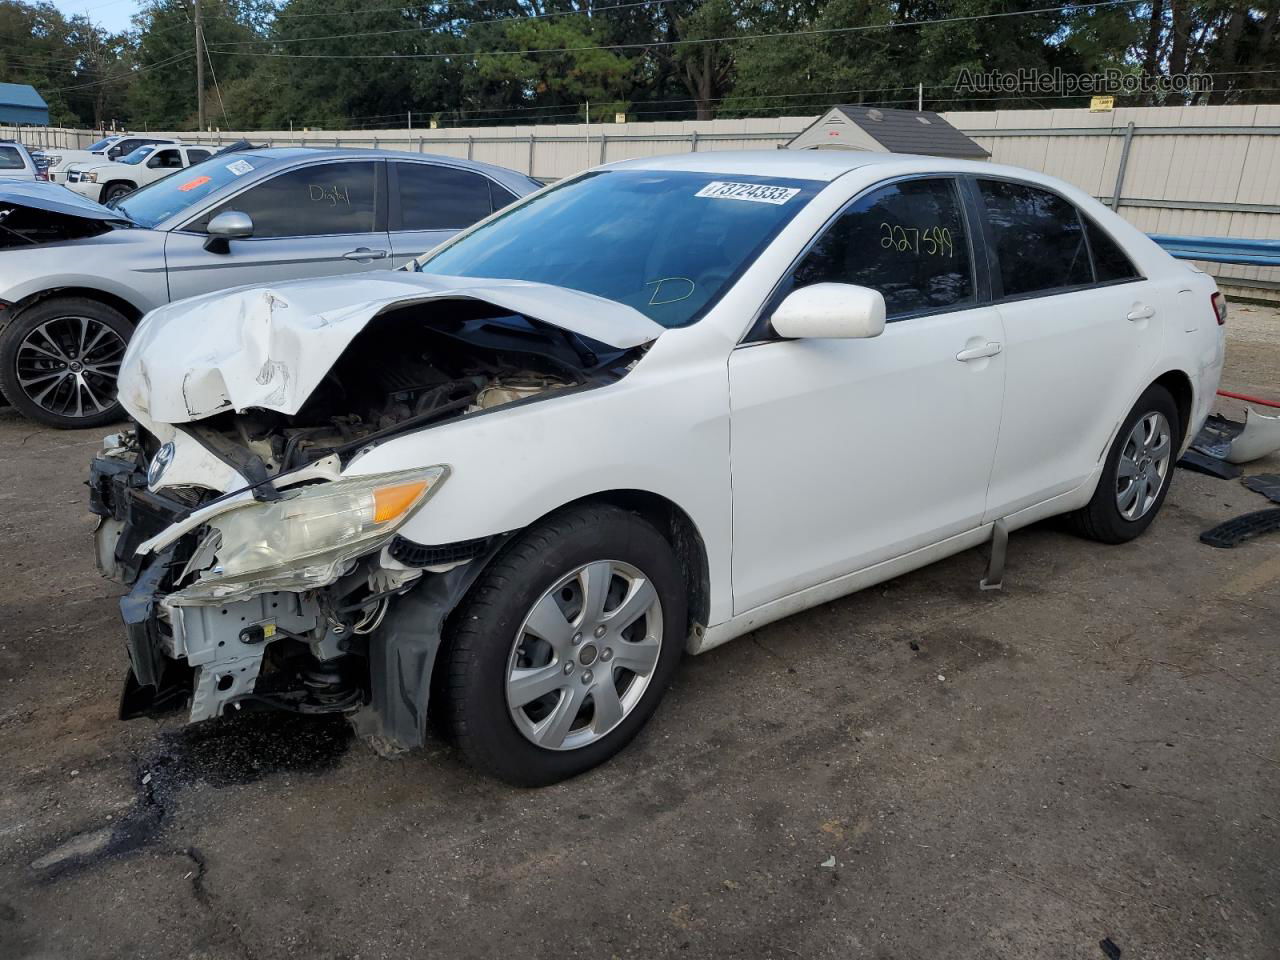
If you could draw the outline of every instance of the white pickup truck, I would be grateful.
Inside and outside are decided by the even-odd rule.
[[[121,198],[139,188],[208,158],[213,152],[211,148],[172,143],[141,145],[128,155],[114,162],[103,160],[95,163],[75,164],[67,172],[65,186],[93,201],[103,203]]]

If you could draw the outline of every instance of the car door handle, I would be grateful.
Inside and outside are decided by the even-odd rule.
[[[996,356],[1002,352],[1002,343],[990,341],[985,344],[963,350],[956,354],[956,361],[967,362]]]
[[[343,254],[343,258],[349,260],[355,260],[359,261],[381,259],[386,258],[389,253],[385,250],[373,250],[366,247],[361,247]]]
[[[1155,312],[1154,308],[1145,304],[1139,303],[1134,305],[1133,309],[1127,314],[1128,321],[1136,321],[1149,318],[1154,316]]]

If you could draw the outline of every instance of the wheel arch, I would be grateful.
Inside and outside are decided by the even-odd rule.
[[[659,494],[639,489],[616,489],[588,495],[566,504],[555,512],[588,503],[604,503],[638,514],[656,527],[671,546],[677,558],[685,582],[688,613],[688,635],[700,635],[708,624],[710,608],[710,581],[709,562],[705,542],[692,517],[675,502]]]
[[[30,294],[12,304],[8,312],[10,321],[32,306],[59,297],[78,297],[98,302],[119,311],[131,324],[136,325],[143,315],[143,311],[123,297],[99,288],[75,286],[56,287]]]
[[[110,189],[118,185],[122,185],[128,187],[130,191],[134,191],[138,189],[137,183],[127,178],[118,178],[107,181],[100,189],[99,194],[100,198],[105,198]]]
[[[1179,369],[1172,369],[1162,373],[1151,384],[1160,386],[1167,390],[1173,398],[1179,417],[1181,434],[1178,441],[1185,440],[1190,428],[1190,419],[1194,408],[1195,396],[1194,387],[1191,377],[1185,372]]]

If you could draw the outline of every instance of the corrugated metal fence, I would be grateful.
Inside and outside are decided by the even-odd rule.
[[[1247,238],[1280,238],[1280,105],[1177,108],[1124,108],[1101,114],[1079,109],[950,113],[944,116],[990,151],[994,161],[1027,167],[1060,177],[1093,194],[1147,233]],[[372,146],[470,158],[522,170],[544,180],[558,179],[600,162],[675,152],[782,147],[815,118],[811,116],[707,121],[364,131],[247,131],[177,134],[189,140],[224,144],[244,137],[273,145]],[[1280,301],[1280,268],[1205,263],[1228,293]],[[34,145],[65,148],[86,145],[98,132],[50,128],[0,129],[0,134],[16,135]]]

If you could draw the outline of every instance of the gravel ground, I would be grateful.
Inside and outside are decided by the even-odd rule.
[[[1159,522],[1139,542],[1111,548],[1076,540],[1049,523],[1014,535],[1004,592],[978,592],[984,559],[979,550],[792,618],[686,663],[661,711],[632,747],[608,766],[556,788],[523,792],[475,776],[444,743],[390,762],[373,755],[338,723],[256,714],[184,729],[175,721],[118,723],[114,713],[125,661],[113,587],[94,573],[82,478],[102,431],[53,433],[0,411],[0,958],[197,958],[648,957],[1105,958],[1104,937],[1130,958],[1273,958],[1280,940],[1280,715],[1279,711],[1280,534],[1221,551],[1197,543],[1201,529],[1265,503],[1239,484],[1180,471]],[[1280,317],[1275,310],[1234,305],[1226,386],[1280,398]],[[1251,472],[1280,471],[1280,456],[1250,467]]]

